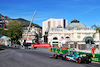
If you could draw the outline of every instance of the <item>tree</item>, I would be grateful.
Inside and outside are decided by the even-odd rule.
[[[17,21],[19,20],[15,20],[13,21],[9,21],[8,25],[7,23],[8,35],[11,39],[11,40],[16,42],[17,44],[18,39],[22,37],[22,34],[23,30],[21,22]]]
[[[0,34],[6,36],[8,36],[8,31],[3,29],[4,28],[0,28]]]
[[[99,54],[100,52],[100,27],[99,27],[95,25],[94,24],[91,28],[95,27],[96,32],[94,33],[93,38],[97,32],[98,34],[99,32]]]
[[[2,28],[0,28],[0,35],[1,33],[4,29]]]

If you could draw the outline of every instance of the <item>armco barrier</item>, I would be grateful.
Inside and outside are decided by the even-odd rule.
[[[82,54],[92,54],[93,58],[92,57],[92,61],[100,62],[100,54],[90,53],[83,52],[73,51],[65,50],[63,49],[51,48],[51,52],[60,53],[60,54],[64,54],[72,52],[76,52]]]

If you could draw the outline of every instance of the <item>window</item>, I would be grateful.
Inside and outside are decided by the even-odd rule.
[[[88,33],[83,33],[86,34]]]
[[[2,25],[0,25],[0,28],[2,28]]]
[[[66,27],[66,23],[64,19],[64,29]]]
[[[54,37],[53,40],[58,40],[58,38],[56,37]]]
[[[48,27],[50,30],[50,21],[48,21]]]
[[[86,33],[89,35],[91,33]]]
[[[69,34],[68,34],[69,36],[71,35]]]
[[[77,48],[77,45],[75,43],[75,48]]]
[[[81,36],[79,35],[76,37],[81,38]]]
[[[51,42],[54,43],[59,43],[57,42]]]
[[[77,33],[80,34],[82,33]]]
[[[71,37],[67,37],[65,38],[69,38]]]
[[[68,33],[64,35],[69,35],[70,37],[70,33]]]
[[[30,37],[32,36],[30,35],[29,35]]]
[[[63,35],[61,38],[62,39],[64,39]]]
[[[96,38],[96,35],[94,35],[93,38]]]
[[[62,43],[62,47],[65,47],[67,45],[63,44]]]
[[[58,44],[53,44],[53,48],[55,46],[58,46]]]

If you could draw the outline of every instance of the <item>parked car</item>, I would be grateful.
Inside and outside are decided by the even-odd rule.
[[[51,57],[55,59],[62,58],[64,60],[68,60],[75,61],[77,63],[91,63],[91,61],[92,55],[90,54],[82,54],[84,55],[80,54],[79,54],[75,52],[69,52],[71,53],[63,54],[55,54]]]

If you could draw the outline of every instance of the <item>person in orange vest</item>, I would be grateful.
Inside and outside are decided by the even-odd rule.
[[[53,44],[53,49],[55,47]]]
[[[57,48],[59,49],[59,45]]]
[[[92,53],[94,53],[95,49],[96,48],[92,47]]]

